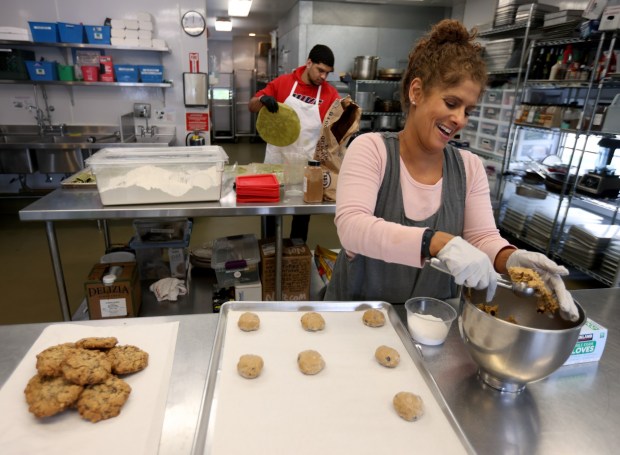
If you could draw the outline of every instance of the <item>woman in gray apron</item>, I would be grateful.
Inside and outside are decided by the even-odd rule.
[[[378,300],[401,304],[411,297],[422,296],[444,299],[455,297],[458,284],[485,290],[489,302],[495,293],[498,272],[505,274],[510,267],[523,267],[535,269],[555,293],[563,316],[576,321],[578,312],[560,277],[569,272],[543,255],[515,248],[499,235],[493,216],[486,173],[481,161],[475,154],[449,146],[449,141],[466,126],[469,114],[476,107],[486,83],[486,68],[481,56],[481,47],[473,41],[475,37],[459,21],[447,19],[436,24],[428,35],[420,40],[410,54],[402,86],[401,103],[408,115],[404,129],[399,133],[367,133],[356,138],[348,148],[339,175],[335,221],[342,247],[326,290],[325,300]],[[451,275],[439,272],[426,264],[433,257],[439,258]]]

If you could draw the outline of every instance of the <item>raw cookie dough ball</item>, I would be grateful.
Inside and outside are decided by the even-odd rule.
[[[393,368],[399,364],[400,360],[400,356],[397,350],[387,346],[383,345],[377,348],[375,352],[375,357],[378,362],[382,365],[386,367]]]
[[[369,309],[364,312],[362,320],[364,324],[370,327],[382,327],[385,323],[385,318],[384,314],[380,310],[374,309]]]
[[[254,313],[248,312],[244,312],[239,318],[238,323],[238,327],[243,331],[255,331],[259,329],[260,324],[260,320],[258,316]]]
[[[325,363],[320,353],[314,350],[307,350],[302,352],[298,356],[298,365],[301,372],[307,375],[313,375],[318,373],[325,367]]]
[[[301,323],[304,330],[313,332],[323,330],[325,327],[325,321],[323,317],[319,313],[313,312],[309,312],[304,314],[301,318]]]
[[[237,370],[239,374],[243,377],[249,379],[257,378],[260,374],[264,365],[263,359],[257,355],[247,354],[241,356],[237,365]]]
[[[419,396],[409,392],[398,392],[393,399],[393,406],[399,416],[408,421],[414,421],[420,418],[424,413],[424,407],[422,399]]]

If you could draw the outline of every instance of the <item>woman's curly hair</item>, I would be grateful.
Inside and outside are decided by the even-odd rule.
[[[401,102],[404,112],[408,111],[410,105],[409,90],[412,81],[416,78],[420,79],[425,93],[436,86],[452,87],[467,79],[480,83],[482,90],[486,86],[487,78],[486,64],[482,58],[482,46],[474,41],[478,32],[474,29],[471,34],[460,21],[449,19],[445,19],[434,25],[429,33],[418,41],[410,53],[408,67],[402,80],[401,95]]]

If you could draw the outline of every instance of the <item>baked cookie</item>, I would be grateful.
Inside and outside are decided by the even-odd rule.
[[[380,310],[374,309],[369,309],[364,312],[362,320],[365,325],[371,327],[382,327],[385,323],[385,318],[384,314]]]
[[[237,370],[240,375],[245,378],[249,379],[253,379],[257,377],[261,374],[264,363],[262,358],[257,355],[247,354],[241,356],[238,362],[237,366]]]
[[[319,313],[313,312],[306,312],[301,318],[301,324],[304,330],[313,332],[323,330],[325,327],[325,321],[323,317]]]
[[[118,342],[117,338],[113,337],[90,337],[81,339],[76,342],[76,346],[79,348],[88,349],[109,349],[115,346]]]
[[[92,422],[96,422],[114,417],[120,414],[121,409],[127,400],[131,392],[131,387],[123,380],[115,376],[111,375],[103,382],[98,384],[90,385],[85,388],[77,401],[77,409],[79,413],[83,418]]]
[[[307,375],[314,375],[320,372],[325,367],[325,363],[320,353],[314,350],[306,350],[298,354],[298,366],[301,372]]]
[[[387,346],[383,345],[377,348],[375,352],[375,357],[378,363],[386,367],[393,368],[399,365],[400,360],[400,356],[397,350]]]
[[[29,406],[29,411],[39,418],[51,416],[57,414],[70,407],[75,403],[83,390],[83,386],[71,383],[62,377],[45,377],[38,375],[34,375],[29,381],[24,391],[26,400]]]
[[[238,323],[238,327],[243,331],[255,331],[259,329],[260,324],[260,320],[257,314],[250,312],[244,312],[239,318]]]
[[[57,377],[62,376],[61,364],[69,353],[75,350],[75,343],[64,343],[58,345],[52,346],[40,352],[36,357],[36,366],[38,373],[42,376]]]
[[[112,366],[112,373],[117,374],[128,374],[140,371],[147,367],[149,357],[148,353],[133,345],[117,345],[109,350],[106,355]]]
[[[110,376],[112,367],[111,363],[105,353],[97,350],[75,349],[73,352],[69,353],[61,365],[62,373],[65,378],[73,383],[83,385],[100,383],[104,381]]]
[[[399,416],[408,421],[414,421],[420,418],[424,413],[424,406],[421,397],[409,392],[398,392],[393,399],[393,406]]]

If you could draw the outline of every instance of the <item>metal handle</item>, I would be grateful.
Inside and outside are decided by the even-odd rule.
[[[437,270],[447,274],[451,274],[445,263],[437,258],[432,258],[426,261],[432,267]],[[513,284],[507,280],[500,274],[496,272],[497,278],[497,282],[498,286],[502,287],[513,290]]]

